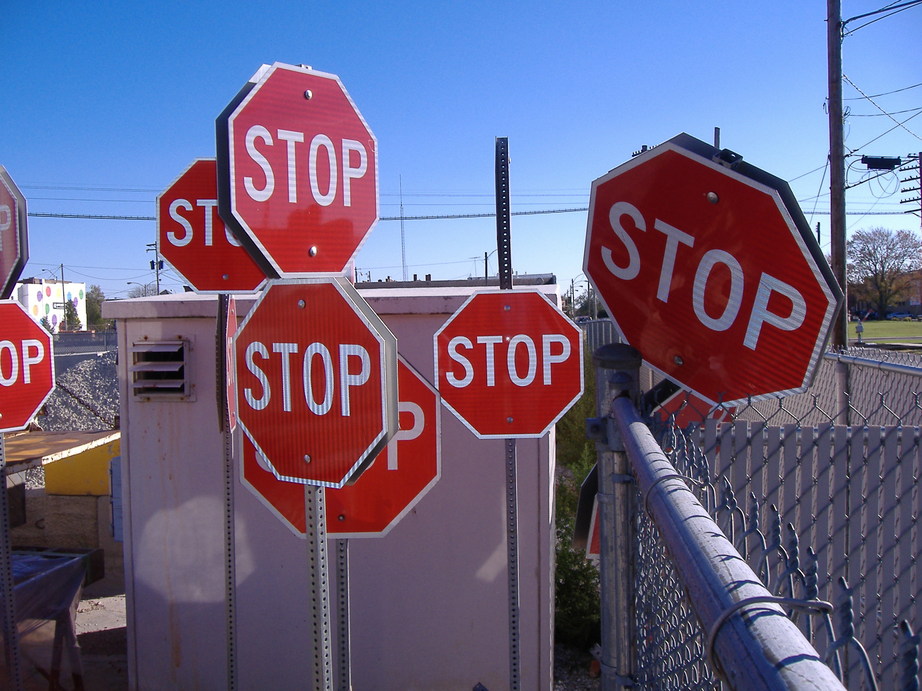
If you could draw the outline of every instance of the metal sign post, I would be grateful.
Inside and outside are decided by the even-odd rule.
[[[505,442],[506,454],[506,516],[509,610],[510,669],[510,689],[514,691],[520,688],[521,667],[520,658],[519,612],[520,606],[518,568],[516,438],[507,438]],[[511,215],[510,211],[508,138],[498,136],[495,147],[495,169],[497,248],[499,285],[501,290],[512,290],[511,241]]]
[[[234,474],[233,435],[235,424],[235,406],[231,400],[233,387],[232,379],[234,370],[232,359],[234,351],[228,345],[236,326],[236,311],[233,299],[226,294],[220,294],[218,304],[217,331],[216,345],[217,351],[217,390],[219,423],[223,436],[224,463],[223,468],[224,491],[225,575],[225,591],[227,654],[227,689],[231,691],[237,688],[236,641],[236,604]]]
[[[19,642],[15,619],[14,592],[8,498],[6,487],[6,466],[4,433],[0,430],[0,478],[3,482],[0,492],[0,599],[4,648],[4,661],[8,671],[11,688],[20,691],[24,688],[23,683]]]
[[[332,662],[329,589],[324,486],[305,485],[305,497],[306,529],[305,540],[307,548],[309,585],[311,595],[310,614],[313,646],[312,651],[312,683],[309,688],[319,691],[332,691]]]
[[[338,539],[336,543],[336,556],[337,616],[337,691],[351,691],[351,635],[350,628],[351,624],[350,603],[349,572],[349,539]]]

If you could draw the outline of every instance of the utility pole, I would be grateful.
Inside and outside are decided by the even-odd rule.
[[[831,346],[840,351],[847,346],[848,300],[846,276],[845,225],[845,180],[842,90],[842,37],[841,0],[827,0],[828,99],[830,190],[830,221],[831,269],[845,296],[845,306],[832,331]]]
[[[402,279],[404,282],[408,281],[408,272],[406,258],[406,247],[404,221],[404,209],[402,191],[402,174],[399,178],[399,198],[400,204],[399,208],[400,222],[401,253],[402,269]]]
[[[150,267],[155,273],[156,294],[160,295],[160,272],[163,267],[163,262],[160,257],[157,243],[151,243],[146,246],[148,251],[153,251],[155,259],[150,262]]]
[[[64,265],[60,263],[61,279],[61,302],[64,303],[64,313],[63,322],[65,331],[70,331],[70,326],[69,311],[66,305],[67,300],[66,291],[66,286],[64,274]]]

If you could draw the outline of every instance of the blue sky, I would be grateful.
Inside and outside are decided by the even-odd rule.
[[[0,28],[0,62],[6,69],[0,112],[0,160],[26,195],[30,212],[153,217],[156,197],[196,158],[214,156],[214,118],[263,62],[303,63],[339,76],[379,141],[380,216],[399,216],[401,195],[405,216],[487,213],[493,210],[494,138],[509,137],[512,212],[587,207],[590,182],[626,160],[643,145],[655,145],[683,131],[710,142],[719,126],[722,146],[738,151],[751,163],[789,181],[811,225],[821,224],[821,242],[828,250],[826,3],[821,0],[678,2],[413,2],[163,1],[155,3],[5,0]],[[866,175],[859,155],[901,155],[922,150],[922,117],[907,120],[922,108],[922,73],[913,54],[922,25],[922,5],[872,23],[856,19],[843,47],[846,107],[846,147],[856,152],[848,180],[856,184]],[[63,264],[67,279],[100,285],[108,297],[125,296],[130,282],[152,282],[147,245],[156,241],[154,221],[31,217],[30,260],[23,275],[48,276]],[[404,220],[407,273],[446,279],[483,275],[483,254],[495,250],[495,221],[483,219]],[[581,279],[586,212],[515,216],[512,222],[512,268],[519,272],[554,272],[563,287]],[[891,174],[848,190],[848,229],[879,227],[919,229],[919,217],[901,213],[898,176]],[[374,279],[403,276],[400,222],[380,221],[357,257],[358,270]],[[844,18],[880,9],[885,3],[843,0]],[[180,290],[180,280],[170,271],[161,277],[164,287]]]

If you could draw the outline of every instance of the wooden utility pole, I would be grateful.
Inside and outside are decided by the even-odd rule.
[[[845,180],[842,90],[842,33],[841,0],[827,0],[828,95],[830,194],[830,219],[831,269],[845,296],[845,304],[838,321],[833,328],[830,345],[837,350],[847,347],[848,299],[846,278],[845,223]]]

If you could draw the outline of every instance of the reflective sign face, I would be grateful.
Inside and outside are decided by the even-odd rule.
[[[420,500],[438,480],[440,473],[440,410],[438,393],[420,374],[401,358],[398,367],[398,396],[399,430],[392,440],[354,484],[326,491],[327,533],[336,537],[365,537],[386,535]]]
[[[17,187],[4,168],[0,165],[0,299],[7,299],[12,295],[13,287],[18,280],[28,259],[28,246],[26,201]]]
[[[377,142],[337,76],[304,68],[276,63],[266,70],[242,100],[232,102],[218,120],[218,158],[222,176],[219,194],[222,214],[234,233],[263,256],[269,270],[280,276],[303,273],[342,272],[377,220]]]
[[[161,256],[198,292],[254,292],[264,284],[266,276],[249,254],[227,230],[217,211],[217,186],[216,165],[214,159],[201,159],[194,162],[157,199],[158,248]]]
[[[810,382],[837,308],[839,295],[820,257],[809,246],[810,232],[802,233],[777,191],[698,154],[669,142],[638,156],[593,183],[584,261],[585,271],[625,338],[650,365],[712,402],[730,403],[768,394],[803,390]]]
[[[337,487],[348,481],[376,456],[396,431],[396,339],[344,278],[330,278],[311,281],[283,281],[270,283],[234,336],[237,389],[238,422],[281,480]]]
[[[53,391],[55,383],[51,335],[16,301],[2,301],[0,305],[0,432],[24,429],[39,410]]]
[[[386,535],[426,494],[435,484],[440,476],[439,417],[438,393],[411,367],[401,358],[398,371],[399,387],[399,415],[400,429],[388,445],[353,484],[337,489],[326,489],[327,534],[338,538],[375,537]],[[304,537],[306,530],[304,485],[278,480],[271,468],[244,434],[241,471],[242,483],[296,535]]]
[[[533,290],[487,291],[475,293],[434,336],[436,381],[444,402],[479,438],[538,437],[546,433],[581,395],[583,386],[582,331],[540,292]]]

